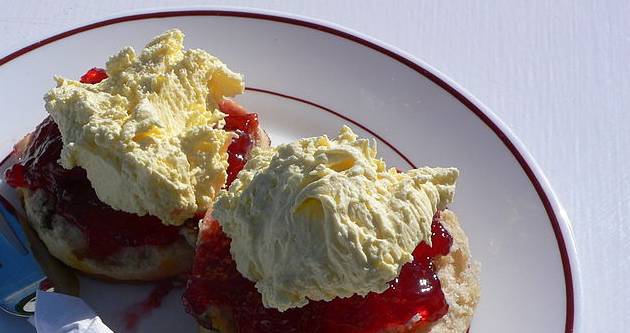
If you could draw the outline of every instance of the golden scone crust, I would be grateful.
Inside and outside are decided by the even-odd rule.
[[[461,227],[455,214],[449,210],[445,210],[441,216],[441,223],[453,237],[453,243],[450,253],[437,259],[433,262],[449,307],[448,313],[437,321],[432,323],[418,322],[411,322],[403,326],[388,328],[378,333],[463,333],[468,330],[481,294],[480,285],[480,263],[472,261],[471,253],[467,237]],[[224,333],[238,333],[231,319],[231,311],[212,307],[199,320],[215,329],[209,329],[199,326],[199,333],[217,332]]]

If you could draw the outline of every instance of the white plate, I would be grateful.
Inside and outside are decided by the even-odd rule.
[[[238,100],[251,110],[259,113],[261,122],[275,143],[322,134],[336,135],[342,124],[348,124],[361,135],[377,138],[381,156],[392,166],[402,169],[418,166],[457,166],[461,172],[455,203],[451,207],[458,215],[469,237],[475,258],[482,263],[483,295],[470,332],[572,332],[579,308],[579,284],[575,253],[567,219],[541,173],[518,141],[496,117],[461,88],[427,65],[400,51],[347,29],[304,18],[265,12],[214,10],[153,12],[112,19],[71,30],[27,47],[0,59],[0,113],[0,155],[6,155],[15,141],[32,129],[45,115],[41,96],[53,86],[53,74],[77,78],[92,66],[102,66],[109,56],[127,44],[139,49],[154,36],[175,26],[186,32],[186,47],[204,49],[224,60],[232,69],[244,73],[249,90]],[[121,309],[147,295],[151,286],[110,285],[82,278],[82,295],[114,330],[122,333]],[[194,323],[180,305],[180,292],[170,294],[164,305],[142,321],[138,332],[195,332]],[[23,320],[1,313],[0,331],[24,332],[33,330]]]

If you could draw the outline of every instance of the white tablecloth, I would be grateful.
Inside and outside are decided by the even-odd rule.
[[[389,43],[418,57],[452,78],[484,103],[508,124],[529,150],[549,180],[570,218],[582,270],[583,296],[583,312],[575,315],[582,316],[583,332],[627,332],[630,325],[630,248],[625,242],[630,235],[630,224],[624,220],[630,213],[630,154],[630,3],[626,1],[568,0],[550,0],[378,1],[219,0],[209,3],[198,1],[134,0],[70,0],[45,2],[0,0],[0,57],[41,38],[96,19],[136,9],[178,5],[204,5],[241,6],[277,10],[321,19],[342,25]]]

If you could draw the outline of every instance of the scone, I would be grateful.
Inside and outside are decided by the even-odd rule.
[[[391,327],[378,332],[383,333],[463,333],[468,330],[481,295],[480,284],[480,264],[472,259],[467,237],[461,227],[455,214],[451,210],[446,210],[441,213],[440,222],[453,238],[453,242],[449,254],[435,258],[433,262],[435,271],[440,281],[446,301],[449,306],[448,311],[443,317],[434,322],[423,322],[411,321],[406,325]],[[235,333],[239,332],[234,323],[230,309],[210,306],[197,317],[200,323],[199,332],[204,333],[210,332]]]
[[[29,221],[52,254],[83,273],[110,280],[149,281],[165,279],[187,272],[191,267],[199,222],[221,188],[232,182],[245,163],[252,148],[269,146],[269,139],[259,125],[257,114],[248,112],[229,98],[243,92],[242,76],[232,71],[217,58],[201,50],[185,50],[183,46],[184,35],[178,30],[170,30],[154,38],[139,55],[128,46],[110,58],[105,69],[93,68],[78,81],[56,77],[57,85],[44,96],[48,117],[15,148],[18,163],[6,172],[7,183],[19,189]]]
[[[78,168],[70,170],[63,169],[57,162],[60,151],[60,137],[51,118],[47,118],[43,123],[17,147],[16,155],[37,153],[37,166],[29,165],[33,171],[40,170],[51,180],[58,176],[62,184],[69,187],[62,192],[71,198],[65,205],[58,205],[57,193],[52,193],[38,186],[29,187],[25,182],[17,177],[23,176],[25,171],[19,165],[7,173],[9,183],[16,186],[22,199],[28,221],[53,255],[68,265],[87,275],[110,281],[154,281],[166,279],[188,272],[192,266],[195,245],[200,217],[191,219],[179,227],[164,226],[154,217],[143,217],[111,209],[97,198],[82,170]],[[136,232],[143,233],[139,236],[152,239],[150,243],[141,244],[142,240],[132,237],[125,241],[129,244],[121,247],[114,238],[122,238],[120,223],[108,229],[95,230],[88,235],[89,231],[81,228],[80,224],[70,222],[67,217],[58,213],[61,209],[68,216],[68,210],[78,213],[87,211],[93,213],[82,215],[91,215],[106,224],[109,219],[125,220],[125,231],[131,236]],[[257,125],[251,145],[239,146],[236,140],[229,157],[232,166],[229,170],[228,179],[232,181],[246,160],[248,152],[254,147],[269,148],[270,141],[266,133]],[[249,115],[244,108],[232,101],[227,100],[220,104],[225,112],[229,112],[232,116]],[[92,241],[97,243],[91,251],[86,237],[93,236]],[[132,228],[135,223],[139,228]]]
[[[454,168],[423,168],[402,172],[386,168],[384,162],[376,157],[376,150],[345,126],[336,140],[325,137],[305,138],[264,151],[256,151],[230,188],[222,192],[201,225],[193,269],[184,297],[186,308],[204,328],[225,333],[319,332],[340,333],[429,332],[466,332],[479,299],[479,264],[472,261],[468,241],[454,213],[445,208],[453,199],[458,170]]]

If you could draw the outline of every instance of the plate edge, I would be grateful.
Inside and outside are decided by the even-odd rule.
[[[101,27],[125,22],[148,19],[187,16],[224,16],[267,20],[310,28],[337,36],[361,44],[385,55],[405,65],[439,86],[469,109],[495,133],[517,161],[534,187],[550,220],[558,245],[565,277],[566,306],[565,333],[573,332],[576,326],[576,313],[581,313],[581,285],[579,277],[579,265],[572,231],[569,219],[544,174],[528,151],[508,126],[482,103],[464,89],[438,70],[409,54],[395,47],[337,24],[294,14],[250,8],[224,7],[167,7],[129,12],[81,25],[32,43],[0,58],[0,67],[18,57],[45,45],[76,34]]]

